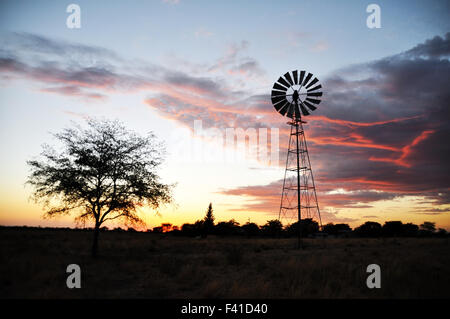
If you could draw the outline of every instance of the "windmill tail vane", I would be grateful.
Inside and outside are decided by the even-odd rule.
[[[298,222],[298,227],[299,247],[301,247],[301,219],[313,219],[318,222],[321,228],[322,225],[319,206],[317,198],[313,174],[307,146],[305,134],[303,126],[306,122],[302,121],[302,116],[309,116],[311,112],[316,110],[321,101],[322,94],[320,82],[313,74],[305,71],[294,71],[286,73],[277,80],[273,86],[271,97],[274,107],[278,113],[291,119],[287,124],[290,125],[290,132],[284,179],[283,184],[279,214],[279,221],[290,224],[294,222]]]

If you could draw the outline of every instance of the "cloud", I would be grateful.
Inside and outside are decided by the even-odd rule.
[[[434,215],[439,215],[446,214],[450,213],[450,208],[420,208],[415,210],[415,211],[417,214]]]
[[[227,71],[231,74],[236,74],[236,73],[249,76],[249,77],[255,75],[263,75],[266,73],[260,68],[259,63],[252,59],[245,59],[240,63],[234,66],[230,67],[229,71]]]
[[[213,65],[208,68],[208,71],[212,73],[221,73],[227,75],[235,75],[244,77],[246,79],[251,78],[253,79],[265,75],[265,71],[264,71],[256,60],[252,58],[247,56],[243,56],[244,52],[248,49],[249,45],[249,41],[242,41],[239,43],[234,43],[229,45],[224,55],[218,59],[216,61]]]
[[[240,53],[248,47],[249,43],[245,41],[230,46],[226,55],[220,58],[212,65],[206,67],[202,75],[195,75],[153,64],[124,60],[112,51],[99,47],[70,43],[27,33],[11,33],[0,40],[0,76],[4,79],[9,81],[16,78],[23,78],[43,84],[42,92],[46,92],[88,98],[107,98],[108,94],[117,92],[122,93],[133,93],[137,91],[146,91],[151,95],[165,94],[178,99],[186,99],[185,103],[196,100],[200,106],[205,107],[216,101],[224,107],[237,100],[238,96],[241,100],[252,95],[241,90],[236,93],[223,77],[232,75],[238,78],[264,74],[257,61],[249,57],[239,57]],[[221,78],[210,74],[215,70],[219,70],[223,67],[225,72]]]
[[[27,33],[13,33],[1,40],[2,48],[0,52],[0,75],[5,79],[23,78],[43,84],[42,92],[59,93],[64,95],[83,96],[89,98],[105,97],[110,93],[118,92],[123,93],[130,93],[141,91],[164,93],[177,91],[181,96],[181,92],[187,92],[191,95],[202,97],[221,99],[227,94],[232,95],[224,85],[207,77],[192,76],[185,73],[146,63],[142,65],[121,59],[113,52],[106,49],[58,41]]]
[[[93,99],[102,100],[106,99],[106,96],[102,94],[96,93],[82,92],[79,87],[75,86],[60,86],[58,87],[52,87],[44,88],[40,90],[41,92],[52,93],[70,96],[79,96],[87,98],[91,100]]]
[[[81,63],[85,63],[94,60],[100,56],[118,61],[122,60],[112,51],[102,47],[73,43],[61,40],[55,40],[35,34],[23,32],[12,32],[4,35],[2,42],[2,50],[4,55],[5,52],[18,54],[26,52],[30,52],[34,55],[38,55],[42,54],[58,56],[75,60],[75,58]]]
[[[214,35],[214,33],[204,28],[201,28],[194,32],[195,37],[198,38],[208,38]]]
[[[409,50],[404,53],[406,54],[415,57],[440,58],[450,57],[450,32],[445,34],[444,38],[437,36],[433,38],[426,41],[422,44],[420,44]]]

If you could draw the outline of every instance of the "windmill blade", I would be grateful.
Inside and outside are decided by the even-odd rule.
[[[286,100],[285,96],[275,96],[274,98],[274,95],[271,99],[273,104],[276,104],[284,100]]]
[[[298,79],[298,71],[296,70],[291,73],[293,73],[294,83],[295,85],[299,84]]]
[[[306,116],[310,114],[307,110],[303,105],[304,104],[300,103],[300,107],[303,114],[304,115]]]
[[[283,100],[275,104],[274,105],[275,109],[279,112],[287,103],[290,103],[286,100]]]
[[[284,76],[289,83],[291,87],[292,85],[293,87],[294,83],[289,72],[288,72],[284,74]]]
[[[278,102],[273,104],[276,110],[279,112],[281,108],[282,109],[287,103],[290,103],[285,99],[283,100],[282,100]]]
[[[302,85],[305,73],[305,71],[301,71],[300,73],[299,84]]]
[[[275,83],[273,87],[273,89],[275,89],[286,92],[287,90],[287,88],[277,83]]]
[[[313,85],[319,81],[317,80],[319,79],[315,78],[306,86],[306,90],[307,89]]]
[[[322,88],[322,86],[320,85],[318,85],[313,88],[307,90],[307,92],[309,92]]]
[[[302,102],[305,104],[303,105],[306,105],[309,109],[313,111],[317,109],[317,107],[306,101]]]
[[[286,92],[281,91],[273,90],[271,95],[272,97],[279,96],[286,96]]]
[[[299,103],[295,103],[294,108],[295,113],[295,117],[298,119],[300,119],[301,116],[298,104]]]
[[[284,85],[286,88],[287,91],[287,88],[291,87],[290,86],[288,82],[286,82],[286,80],[281,77],[278,79],[278,83]]]
[[[278,111],[280,114],[284,116],[286,114],[286,110],[287,111],[290,104],[290,103],[286,101],[286,102]]]
[[[314,92],[310,93],[307,93],[307,96],[314,96],[319,97],[317,96],[322,96],[322,92]]]
[[[272,93],[272,97],[281,96],[286,96],[286,92],[283,92],[275,91]]]
[[[306,101],[316,104],[318,104],[322,101],[321,100],[309,98],[307,96]]]
[[[314,74],[309,73],[308,74],[303,83],[303,86],[306,86],[309,81],[313,75]]]

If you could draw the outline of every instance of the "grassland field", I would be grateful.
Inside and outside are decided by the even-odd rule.
[[[95,259],[90,256],[92,233],[87,231],[15,228],[1,227],[0,232],[0,298],[450,298],[450,238],[375,238],[371,239],[351,238],[335,239],[327,238],[305,239],[302,251],[296,248],[297,240],[293,238],[208,237],[203,239],[134,232],[101,232],[99,246],[100,256]],[[68,289],[66,285],[66,267],[70,264],[78,264],[81,268],[81,289]],[[367,265],[375,263],[381,266],[381,289],[370,289],[366,287]]]

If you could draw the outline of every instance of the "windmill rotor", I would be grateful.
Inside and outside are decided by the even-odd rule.
[[[294,119],[300,119],[302,115],[305,116],[310,115],[312,111],[317,110],[317,105],[321,102],[320,98],[322,95],[322,87],[317,77],[316,77],[311,73],[304,71],[296,71],[287,72],[274,83],[271,94],[272,103],[277,112],[284,116]]]

